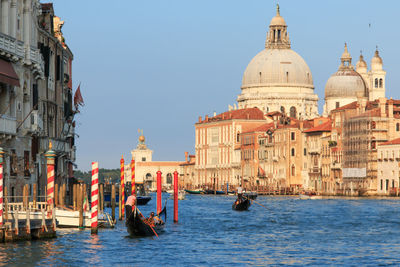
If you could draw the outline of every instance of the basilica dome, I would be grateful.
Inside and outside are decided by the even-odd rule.
[[[253,87],[262,87],[293,86],[312,88],[314,88],[311,72],[308,66],[301,56],[291,49],[264,49],[253,58],[248,65],[244,73],[242,81],[242,89]]]

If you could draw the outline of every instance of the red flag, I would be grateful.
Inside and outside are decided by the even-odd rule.
[[[259,165],[258,173],[260,177],[265,177],[265,172]]]
[[[74,95],[74,106],[77,111],[79,106],[83,106],[84,105],[84,101],[80,91],[80,83]]]

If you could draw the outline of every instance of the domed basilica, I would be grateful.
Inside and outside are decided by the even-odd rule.
[[[279,9],[277,5],[277,14],[271,21],[265,44],[265,49],[258,53],[249,63],[244,73],[242,81],[241,92],[237,99],[239,108],[249,108],[256,107],[267,113],[273,111],[279,111],[291,117],[305,119],[312,118],[318,116],[318,97],[314,92],[314,86],[311,72],[307,64],[302,57],[292,50],[285,20],[280,14]]]
[[[277,5],[277,12],[275,17],[271,20],[265,44],[265,49],[258,53],[249,63],[244,73],[242,81],[241,92],[237,99],[239,108],[250,108],[257,107],[265,113],[279,111],[288,116],[299,119],[310,119],[318,116],[318,97],[314,92],[314,86],[311,72],[307,64],[301,56],[292,50],[285,20],[280,14],[279,5]],[[344,52],[341,57],[341,63],[337,72],[332,75],[328,80],[325,87],[325,103],[323,111],[323,116],[328,116],[332,110],[355,101],[360,97],[366,98],[372,101],[385,96],[385,79],[386,73],[382,67],[382,60],[377,49],[371,61],[371,68],[368,72],[366,63],[361,54],[355,69],[351,63],[352,59],[345,44]]]

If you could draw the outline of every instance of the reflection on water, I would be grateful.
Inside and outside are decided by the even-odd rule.
[[[256,200],[268,209],[253,203],[249,211],[243,212],[232,211],[230,207],[235,197],[188,195],[186,200],[180,202],[179,224],[172,224],[173,201],[168,202],[167,230],[158,238],[154,237],[142,238],[132,238],[128,236],[123,222],[118,222],[116,229],[99,229],[99,235],[91,235],[90,229],[82,230],[58,229],[58,238],[54,239],[14,243],[0,245],[0,263],[11,265],[60,265],[64,266],[101,265],[167,266],[176,265],[185,266],[198,265],[247,265],[264,266],[268,264],[297,265],[400,265],[400,257],[397,253],[400,249],[400,201],[393,199],[341,199],[301,200],[291,197],[260,197]],[[155,208],[156,201],[152,201],[141,209],[145,215]]]

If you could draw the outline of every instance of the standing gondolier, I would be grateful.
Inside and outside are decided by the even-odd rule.
[[[126,219],[128,219],[135,207],[136,197],[135,195],[130,195],[127,200],[126,203],[125,207],[126,213]]]

